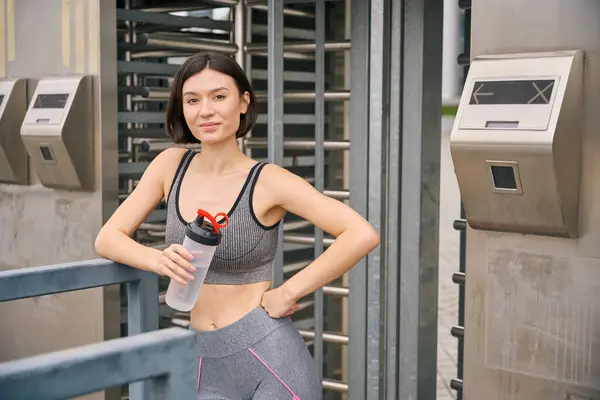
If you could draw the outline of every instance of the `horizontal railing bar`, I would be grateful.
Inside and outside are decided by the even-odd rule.
[[[284,235],[284,242],[289,243],[302,244],[311,245],[315,243],[315,238],[311,236],[305,235]],[[323,241],[324,245],[328,246],[334,243],[334,239],[330,238],[324,238]]]
[[[344,1],[342,0],[283,0],[283,4],[289,5],[292,4],[315,4],[316,1],[335,2]],[[247,0],[247,5],[264,4],[265,0]]]
[[[323,333],[322,338],[324,342],[337,344],[348,345],[348,336],[344,335],[328,333]],[[302,337],[308,339],[314,339],[316,334],[312,331],[304,330],[299,330]]]
[[[452,326],[450,332],[453,337],[460,339],[464,338],[464,331],[465,331],[464,327],[454,325],[456,326]]]
[[[345,393],[348,392],[348,384],[344,382],[337,381],[325,379],[322,382],[323,388],[327,390]]]
[[[284,94],[284,100],[312,101],[314,101],[316,97],[316,93],[308,91],[285,91]],[[330,101],[350,100],[350,91],[346,90],[341,91],[328,91],[324,93],[324,99]],[[257,100],[262,102],[267,101],[269,95],[265,92],[261,91],[256,93]]]
[[[326,195],[335,199],[342,200],[349,200],[349,198],[350,194],[348,190],[325,190],[322,192]]]
[[[315,75],[313,72],[293,71],[284,71],[283,75],[284,81],[289,82],[309,82],[314,83],[315,79]],[[251,69],[251,75],[252,79],[259,80],[268,80],[268,71],[263,69]]]
[[[232,54],[237,53],[239,47],[233,43],[226,43],[203,39],[181,38],[175,38],[163,36],[159,34],[152,34],[142,33],[137,38],[136,44],[143,46],[154,47],[164,47],[172,49],[195,51],[206,50],[217,51]]]
[[[0,271],[0,302],[8,301],[85,289],[140,280],[144,278],[149,272],[130,267],[101,258],[86,261],[43,266],[22,268]]]
[[[284,16],[290,16],[306,18],[314,18],[315,14],[301,10],[294,9],[292,8],[284,7],[283,12]],[[248,4],[248,6],[255,10],[260,11],[268,12],[268,6],[265,4],[256,4]]]
[[[316,43],[288,43],[283,45],[283,52],[316,52]],[[325,51],[330,51],[351,50],[351,42],[347,40],[342,41],[326,42],[324,47]],[[245,47],[245,51],[250,54],[259,53],[263,53],[268,51],[267,45],[263,44],[247,44]]]
[[[450,386],[453,390],[458,391],[462,391],[463,389],[463,381],[464,380],[455,378],[450,380]]]
[[[3,398],[17,400],[70,398],[145,379],[168,377],[170,382],[160,382],[167,387],[155,387],[155,394],[160,396],[164,389],[168,389],[158,399],[168,395],[180,398],[195,398],[195,371],[197,367],[193,353],[188,350],[194,347],[195,337],[193,332],[180,328],[168,328],[138,335],[115,339],[21,359],[0,364],[0,392]]]
[[[466,281],[466,276],[464,272],[455,272],[454,274],[453,272],[452,279],[453,283],[457,284],[461,284],[464,285]]]
[[[315,148],[316,141],[312,140],[296,140],[284,139],[283,144],[284,149],[297,150],[311,150]],[[350,150],[350,141],[329,141],[327,140],[323,142],[325,150]],[[268,145],[268,140],[259,138],[244,138],[244,145],[250,148],[266,148]]]
[[[313,30],[297,28],[285,27],[283,29],[283,36],[286,38],[292,39],[311,40],[315,40],[315,33]],[[251,27],[251,32],[254,34],[264,36],[268,36],[268,25],[253,23]]]
[[[219,21],[204,17],[200,18],[196,17],[177,16],[165,13],[155,12],[148,12],[126,9],[117,9],[117,21],[128,21],[149,23],[180,28],[202,28],[214,30],[231,30],[233,25],[230,21]]]
[[[134,138],[153,139],[168,139],[168,137],[165,128],[143,128],[141,129],[120,129],[118,133],[121,136]]]
[[[173,64],[161,63],[143,62],[137,61],[133,62],[125,61],[117,61],[117,71],[120,73],[135,73],[145,75],[151,75],[170,76],[175,75],[181,65]]]
[[[348,297],[349,295],[349,288],[343,287],[329,286],[325,286],[321,289],[323,289],[323,293],[327,295],[331,295],[343,297]]]

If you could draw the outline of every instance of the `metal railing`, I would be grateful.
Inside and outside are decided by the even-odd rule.
[[[10,270],[0,272],[0,302],[15,300],[118,284],[125,284],[128,298],[127,323],[127,337],[26,358],[8,362],[0,363],[0,393],[10,399],[45,399],[77,396],[124,384],[129,383],[129,399],[136,400],[166,398],[190,399],[195,398],[196,361],[189,349],[193,347],[194,337],[192,332],[179,328],[172,328],[158,331],[158,278],[155,274],[102,259]]]

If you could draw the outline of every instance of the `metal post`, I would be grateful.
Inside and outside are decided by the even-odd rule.
[[[394,1],[391,6],[390,45],[389,54],[399,53],[400,56],[391,57],[387,63],[390,67],[389,84],[389,123],[386,191],[388,200],[385,205],[385,247],[383,267],[385,292],[384,313],[386,321],[383,341],[384,351],[382,355],[386,363],[381,365],[385,372],[384,387],[381,392],[388,399],[395,399],[399,398],[396,384],[400,366],[398,362],[399,340],[399,311],[400,275],[399,261],[400,235],[400,222],[401,190],[400,186],[402,141],[402,66],[404,59],[404,53],[400,51],[403,47],[403,5],[401,1]]]
[[[271,162],[278,165],[283,165],[283,68],[283,2],[279,0],[268,0],[268,157]],[[272,280],[273,287],[278,287],[283,281],[283,223],[279,228],[280,232],[279,237],[277,253],[275,257]]]
[[[316,25],[315,82],[315,114],[316,118],[315,129],[315,165],[314,169],[315,183],[315,188],[322,193],[324,189],[324,175],[325,171],[324,158],[325,123],[324,96],[325,86],[324,82],[325,76],[325,51],[324,47],[325,41],[325,7],[324,0],[316,0]],[[324,317],[323,292],[320,288],[314,295],[314,319],[315,323],[314,356],[320,381],[323,381],[323,321]],[[323,251],[323,231],[315,226],[314,233],[315,238],[314,251],[314,257],[315,259],[321,255]]]
[[[153,274],[149,274],[141,280],[127,283],[127,294],[128,320],[127,331],[129,336],[137,335],[148,331],[158,330],[158,275]],[[150,398],[152,391],[152,381],[142,381],[130,384],[129,393],[129,399],[134,400],[144,400]]]
[[[401,367],[398,382],[398,399],[436,399],[438,257],[439,217],[439,189],[441,118],[441,85],[443,0],[404,0],[404,29],[403,52],[411,56],[403,58],[402,179],[400,255],[400,340],[399,363]]]
[[[369,148],[367,139],[369,112],[368,104],[365,100],[369,95],[369,81],[367,77],[369,73],[369,18],[368,11],[370,2],[366,0],[350,0],[351,16],[351,36],[352,50],[350,56],[350,89],[351,95],[349,108],[350,122],[350,140],[351,146],[349,150],[350,176],[350,206],[363,217],[367,217],[367,195],[368,189],[367,158],[364,152]],[[366,329],[367,307],[367,262],[364,258],[349,272],[349,302],[348,307],[351,311],[348,324],[349,334],[348,359],[348,393],[350,399],[367,399],[367,387],[366,383],[367,367],[366,347],[367,341]]]
[[[366,353],[367,367],[367,399],[379,399],[383,391],[381,377],[385,355],[381,338],[382,312],[381,302],[382,290],[382,269],[386,237],[385,232],[385,220],[383,207],[386,197],[386,157],[388,132],[388,111],[387,107],[389,70],[387,61],[389,54],[389,0],[372,0],[370,12],[370,49],[369,53],[370,65],[369,78],[370,84],[368,101],[369,107],[368,148],[368,220],[380,234],[381,240],[384,245],[377,248],[370,253],[367,258],[367,329]]]

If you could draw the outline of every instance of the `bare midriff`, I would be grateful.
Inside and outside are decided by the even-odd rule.
[[[270,289],[270,281],[238,285],[227,285],[205,284],[202,287],[196,303],[190,314],[191,326],[195,329],[201,331],[207,331],[219,329],[231,324],[239,320],[252,310],[260,306],[263,294]]]

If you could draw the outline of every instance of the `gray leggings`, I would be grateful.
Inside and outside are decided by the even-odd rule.
[[[322,386],[318,379],[314,362],[300,334],[287,317],[276,319],[271,318],[261,307],[257,307],[235,323],[214,331],[195,331],[197,335],[196,349],[199,355],[198,364],[198,399],[240,400],[251,399],[261,400],[266,399],[308,400],[317,399]]]

